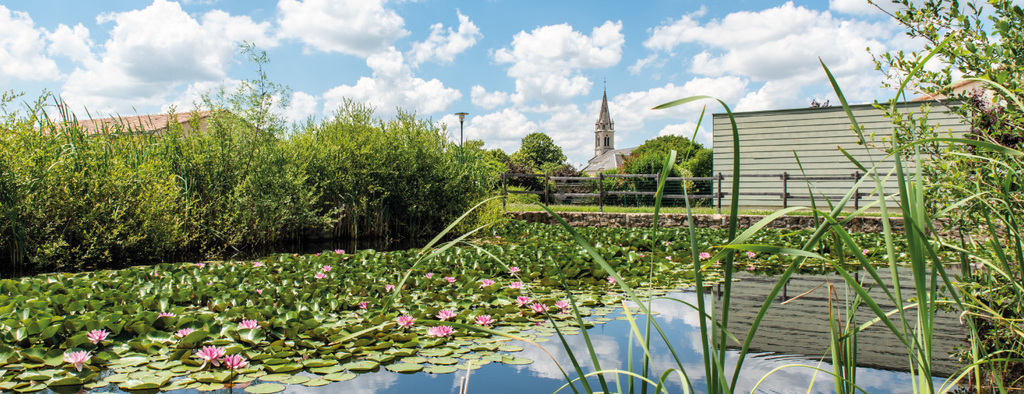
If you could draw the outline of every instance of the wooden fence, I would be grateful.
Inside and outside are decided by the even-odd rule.
[[[502,173],[502,195],[515,194],[530,194],[539,195],[545,204],[549,204],[552,197],[557,199],[576,198],[596,198],[601,213],[605,202],[608,196],[655,196],[657,191],[638,191],[604,190],[604,180],[612,178],[642,178],[658,180],[659,174],[599,174],[595,177],[559,177],[546,174],[522,174]],[[849,181],[851,189],[865,174],[858,171],[846,176],[793,176],[786,172],[779,174],[741,174],[739,178],[778,178],[783,192],[739,192],[740,196],[778,196],[784,208],[788,207],[790,200],[811,200],[811,195],[794,195],[789,192],[790,181],[802,182],[817,181]],[[712,181],[714,186],[711,194],[665,194],[662,199],[679,200],[687,198],[691,200],[711,199],[720,214],[722,207],[723,198],[731,195],[731,184],[723,181],[733,177],[719,173],[715,177],[668,177],[667,181],[677,182],[700,181]],[[596,192],[588,193],[552,193],[550,187],[552,182],[574,182],[581,183],[596,182]],[[507,189],[510,178],[537,178],[543,178],[543,190],[511,191]],[[853,196],[854,209],[859,209],[861,198],[873,194],[862,192],[858,189]],[[814,198],[842,199],[843,195],[819,195]]]

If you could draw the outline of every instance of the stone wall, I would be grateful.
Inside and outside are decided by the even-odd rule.
[[[610,213],[588,212],[559,212],[560,216],[570,225],[574,227],[651,227],[653,219],[653,213]],[[794,230],[814,227],[813,216],[784,216],[775,219],[770,223],[765,228],[786,229]],[[879,232],[883,230],[881,218],[873,217],[857,217],[850,221],[845,227],[849,232]],[[729,215],[710,214],[693,214],[696,227],[701,228],[728,228]],[[550,224],[555,224],[556,220],[546,212],[508,212],[513,219]],[[661,227],[681,227],[686,225],[686,214],[671,214],[661,213],[659,221]],[[760,215],[738,215],[738,227],[742,229],[749,227],[765,217]],[[902,233],[904,228],[903,218],[890,218],[890,225],[895,233]]]

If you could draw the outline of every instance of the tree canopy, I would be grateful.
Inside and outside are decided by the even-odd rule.
[[[519,150],[511,155],[512,161],[519,162],[530,166],[535,169],[559,166],[566,161],[566,157],[560,147],[556,145],[552,139],[546,134],[539,132],[534,132],[524,137],[521,141],[521,146]]]

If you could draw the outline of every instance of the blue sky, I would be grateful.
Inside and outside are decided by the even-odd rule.
[[[607,88],[618,148],[633,146],[664,134],[692,135],[701,110],[698,104],[651,112],[652,105],[700,93],[720,98],[737,111],[806,107],[813,100],[834,99],[817,59],[822,58],[837,76],[851,102],[868,102],[892,95],[879,87],[885,76],[873,66],[871,53],[919,48],[887,16],[862,0],[769,2],[765,1],[563,1],[333,0],[223,1],[210,0],[94,1],[12,0],[0,3],[0,90],[26,93],[25,101],[33,101],[44,89],[61,96],[79,116],[133,115],[166,111],[171,105],[186,111],[205,92],[222,85],[230,89],[240,80],[254,78],[254,69],[237,50],[240,43],[248,40],[267,52],[271,61],[266,70],[271,80],[293,89],[291,105],[278,111],[291,120],[330,116],[344,98],[372,104],[380,117],[391,117],[398,107],[447,125],[458,140],[457,112],[466,111],[465,138],[485,140],[486,147],[515,152],[522,137],[534,131],[546,132],[563,148],[572,163],[585,163],[593,154],[593,132],[603,87]],[[710,126],[702,127],[697,141],[711,145]],[[720,107],[709,105],[709,112],[721,112]]]

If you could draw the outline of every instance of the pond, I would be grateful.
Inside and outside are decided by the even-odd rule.
[[[830,370],[830,363],[820,360],[827,352],[827,327],[820,318],[827,303],[822,292],[803,294],[832,278],[817,276],[796,276],[789,282],[785,298],[776,301],[754,343],[754,350],[745,363],[737,392],[772,392],[784,393],[795,392],[826,393],[835,391],[831,377],[796,365],[809,366]],[[572,375],[572,365],[558,338],[540,336],[537,345],[517,341],[524,350],[512,354],[535,361],[526,365],[488,364],[469,372],[468,393],[534,393],[553,392],[565,383],[559,365]],[[459,393],[461,381],[468,375],[465,370],[444,374],[413,373],[409,374],[393,373],[382,368],[374,372],[359,374],[353,379],[317,387],[289,384],[284,393]],[[875,327],[864,332],[859,343],[859,361],[865,365],[857,370],[858,384],[870,393],[913,393],[911,375],[900,370],[906,368],[906,353],[899,353],[899,344],[885,328]],[[659,322],[671,340],[696,388],[704,387],[700,341],[699,320],[695,311],[672,301],[656,300],[653,307]],[[597,323],[589,332],[603,369],[626,369],[629,355],[629,327],[620,307],[610,314],[590,318]],[[735,284],[733,301],[734,331],[738,336],[748,329],[751,319],[775,278],[738,273],[741,280]],[[955,362],[947,356],[961,336],[955,315],[943,315],[937,325],[935,370],[947,374],[955,370]],[[675,365],[667,349],[656,341],[651,353],[656,372]],[[593,371],[581,334],[566,336],[585,370]],[[675,290],[664,295],[696,303],[696,293],[690,290]],[[669,382],[669,392],[682,392],[683,388],[677,377]],[[245,387],[262,383],[258,380],[232,390],[222,389],[216,393],[244,392]],[[112,385],[95,392],[125,392]],[[633,348],[634,364],[640,365],[639,348]],[[937,375],[933,379],[937,388],[946,379]],[[197,393],[197,390],[178,390],[171,393]],[[307,371],[298,376],[317,377]],[[610,379],[611,390],[615,390],[614,379]],[[716,294],[710,294],[706,301],[712,301]],[[738,351],[730,349],[729,354],[734,357]],[[804,295],[794,300],[796,294]]]

